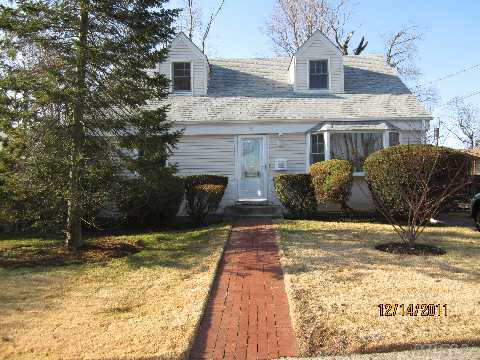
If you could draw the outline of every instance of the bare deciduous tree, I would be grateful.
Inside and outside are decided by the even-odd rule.
[[[193,39],[193,35],[197,28],[201,28],[201,13],[200,8],[194,6],[194,0],[186,0],[185,3],[184,10],[185,14],[184,15],[184,19],[186,19],[186,25],[187,33],[188,37],[192,40]]]
[[[402,79],[406,82],[411,91],[424,106],[431,112],[439,100],[438,90],[435,87],[423,84],[420,80],[422,74],[416,61],[418,58],[418,42],[422,39],[423,35],[417,26],[411,25],[404,25],[399,31],[393,32],[384,36],[385,42],[385,57],[388,64],[397,70]]]
[[[403,77],[409,79],[414,79],[419,77],[420,71],[415,61],[418,51],[417,43],[422,37],[422,35],[419,31],[417,26],[413,25],[404,25],[400,30],[384,36],[385,38],[385,54],[387,63],[391,66],[397,69],[398,73]]]
[[[480,109],[472,104],[466,103],[462,98],[456,98],[449,102],[452,115],[451,115],[456,131],[450,131],[464,146],[470,149],[480,145]]]
[[[344,55],[348,55],[350,43],[354,34],[353,30],[348,33],[345,29],[346,23],[350,16],[348,5],[348,0],[340,0],[334,7],[328,0],[277,0],[276,5],[270,17],[266,22],[266,32],[274,44],[277,53],[292,56],[298,49],[315,31],[319,30],[337,45],[341,50]],[[368,43],[363,36],[360,42],[353,52],[356,55],[360,54],[366,47]]]
[[[437,105],[440,98],[436,87],[425,85],[419,82],[414,85],[410,86],[411,91],[416,97],[418,101],[422,103],[431,114],[436,104]]]
[[[224,6],[225,0],[221,0],[221,1],[218,7],[215,11],[211,13],[209,19],[205,28],[204,29],[202,38],[202,42],[201,46],[202,52],[205,52],[206,41],[209,35],[211,27],[214,21]]]
[[[205,26],[203,25],[202,18],[202,10],[197,1],[195,0],[184,0],[183,5],[183,10],[179,18],[179,27],[186,32],[187,36],[193,41],[199,43],[201,49],[205,54],[206,48],[206,44],[212,25],[224,6],[225,0],[220,0],[218,7],[212,11]]]

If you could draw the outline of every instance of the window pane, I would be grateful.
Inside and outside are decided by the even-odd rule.
[[[325,153],[324,140],[324,135],[322,134],[313,134],[312,136],[311,134],[311,139],[310,164],[312,164],[316,162],[323,161],[325,160],[325,156],[324,151]]]
[[[315,164],[313,163],[324,161],[325,159],[325,155],[323,154],[311,154],[310,161],[310,165]]]
[[[363,172],[363,163],[368,156],[374,152],[383,148],[383,133],[331,133],[331,159],[342,159],[350,161],[352,164],[355,172]]]
[[[173,63],[173,87],[174,91],[191,91],[191,81],[190,62],[179,62],[177,63]]]
[[[328,75],[310,75],[310,89],[328,89]]]
[[[310,61],[310,73],[313,74],[328,74],[328,61],[326,60],[318,60],[316,61]]]
[[[323,134],[315,134],[311,136],[311,152],[314,153],[324,153],[324,138]]]
[[[399,133],[397,132],[390,132],[389,135],[389,146],[395,146],[400,144],[399,137]]]
[[[310,89],[328,89],[328,60],[319,60],[315,61],[309,61],[309,71]]]

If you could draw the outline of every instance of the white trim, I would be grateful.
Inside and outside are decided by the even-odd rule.
[[[246,124],[254,126],[254,125],[267,124],[300,123],[298,122],[309,123],[330,122],[334,121],[339,122],[343,121],[347,122],[358,121],[399,121],[404,122],[406,121],[411,122],[422,121],[424,120],[429,121],[433,119],[428,117],[376,117],[340,118],[322,118],[321,117],[314,119],[282,119],[260,120],[210,120],[188,121],[174,121],[176,124],[195,125],[216,124],[228,126],[235,124]],[[421,129],[415,129],[412,131],[421,131]]]
[[[263,171],[263,184],[264,196],[261,198],[254,198],[258,201],[264,200],[268,200],[269,196],[269,186],[268,186],[270,174],[269,157],[269,140],[267,135],[251,134],[253,135],[237,135],[235,143],[235,175],[237,184],[236,195],[237,201],[251,201],[253,198],[244,199],[240,197],[241,171],[241,157],[242,155],[240,151],[240,140],[243,138],[261,138],[263,147],[263,165],[262,163]]]
[[[325,154],[325,160],[331,160],[331,139],[330,132],[328,131],[326,132],[324,132],[324,144],[325,150],[324,148]]]
[[[242,125],[234,124],[230,125],[226,124],[210,125],[212,124],[202,124],[182,126],[173,126],[173,130],[178,130],[185,129],[184,135],[244,135],[253,134],[251,135],[260,134],[277,134],[280,132],[284,134],[293,133],[304,133],[315,126],[315,123],[310,123],[304,124],[300,123],[278,124],[270,123],[272,124],[262,124],[254,125],[240,124]]]
[[[384,131],[383,136],[383,144],[382,144],[384,149],[390,147],[390,139],[389,141],[390,135],[390,131]]]
[[[311,153],[310,155],[311,149],[311,135],[313,135],[309,132],[307,132],[306,135],[306,170],[307,174],[309,172],[310,164],[310,159]]]

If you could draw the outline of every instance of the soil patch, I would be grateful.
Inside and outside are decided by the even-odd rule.
[[[142,244],[138,242],[126,242],[114,241],[107,239],[101,239],[87,243],[77,250],[70,249],[64,246],[62,242],[28,245],[21,245],[5,248],[0,250],[0,267],[8,268],[64,265],[88,263],[102,262],[117,258],[121,258],[141,251],[143,248]]]
[[[412,245],[403,243],[391,242],[393,243],[388,243],[382,244],[375,246],[375,249],[382,251],[391,253],[396,254],[419,255],[442,255],[447,252],[443,249],[432,245],[422,244],[416,244]]]

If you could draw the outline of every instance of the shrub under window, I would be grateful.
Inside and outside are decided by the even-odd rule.
[[[192,175],[184,178],[187,213],[194,222],[198,224],[204,223],[208,214],[216,211],[223,197],[226,188],[228,184],[228,178],[223,176],[211,175]]]
[[[138,177],[126,180],[122,188],[122,193],[118,199],[119,207],[123,215],[124,223],[128,226],[137,228],[152,227],[168,224],[176,216],[182,201],[184,194],[184,187],[182,179],[165,171],[155,174],[151,174],[147,177]]]
[[[331,203],[335,204],[339,204],[343,212],[347,214],[351,212],[351,208],[348,206],[347,202],[351,194],[353,182],[352,167],[351,163],[345,160],[329,160],[314,164],[310,168],[310,173],[312,177],[312,182],[316,199],[319,204],[327,204]]]

